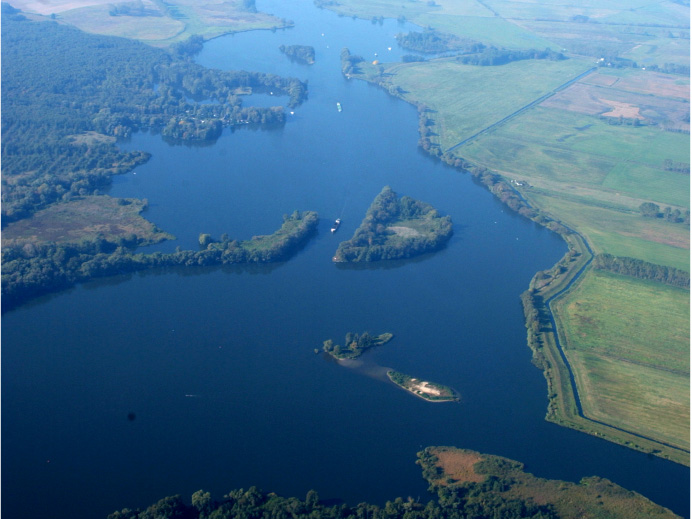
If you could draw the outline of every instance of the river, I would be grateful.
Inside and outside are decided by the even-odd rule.
[[[308,79],[310,96],[279,129],[226,131],[212,147],[170,145],[154,134],[137,134],[122,147],[150,151],[152,159],[132,173],[116,178],[109,195],[147,198],[151,204],[145,216],[179,238],[158,249],[194,248],[200,232],[242,239],[273,232],[292,210],[316,210],[322,215],[318,235],[290,261],[275,265],[148,272],[96,281],[30,303],[3,316],[2,401],[2,510],[4,517],[100,518],[117,509],[143,507],[166,495],[188,496],[202,487],[218,498],[231,489],[255,485],[266,491],[301,497],[314,488],[322,499],[380,503],[399,497],[429,498],[414,458],[427,445],[453,445],[520,460],[536,476],[576,481],[591,474],[606,477],[688,517],[690,469],[545,422],[546,386],[542,373],[531,364],[519,297],[536,271],[552,266],[567,250],[560,238],[507,210],[471,177],[432,160],[417,149],[417,111],[370,85],[340,76],[339,54],[343,46],[370,59],[400,59],[394,35],[406,28],[389,19],[382,24],[346,18],[313,7],[309,2],[258,1],[258,8],[296,21],[292,30],[243,33],[207,42],[198,62],[210,67],[245,68]],[[385,185],[431,204],[454,220],[454,236],[444,250],[415,260],[355,267],[332,264],[331,258],[340,240],[350,237],[374,198]],[[394,332],[394,341],[363,356],[364,364],[351,370],[313,351],[330,337],[339,343],[347,331]],[[461,403],[431,404],[402,391],[381,377],[382,365],[456,388]],[[310,44],[316,48],[316,63],[310,67],[292,62],[278,51],[279,44]],[[328,229],[336,216],[344,221],[335,236]],[[276,100],[264,96],[249,101],[266,104]]]

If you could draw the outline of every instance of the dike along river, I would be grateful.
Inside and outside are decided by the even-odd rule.
[[[292,210],[316,210],[322,215],[318,235],[291,261],[273,266],[178,270],[109,278],[35,301],[3,316],[2,411],[4,517],[100,518],[117,509],[143,507],[166,495],[188,496],[202,487],[218,498],[231,489],[252,486],[301,498],[312,488],[324,499],[381,503],[399,496],[429,499],[416,462],[416,452],[427,445],[453,445],[520,460],[537,476],[575,481],[590,474],[606,477],[686,516],[689,509],[689,469],[545,422],[546,386],[541,372],[531,365],[519,297],[536,271],[552,266],[567,249],[558,237],[511,213],[468,176],[435,162],[417,150],[416,110],[374,87],[340,76],[339,53],[344,46],[370,59],[400,59],[394,35],[410,28],[389,20],[382,24],[339,17],[304,0],[287,5],[257,1],[258,8],[296,21],[293,30],[239,34],[210,41],[197,59],[207,67],[256,69],[309,80],[309,98],[279,129],[227,131],[214,145],[203,147],[169,146],[158,136],[140,133],[122,146],[152,152],[151,162],[115,180],[110,195],[149,198],[147,217],[179,238],[160,249],[195,248],[200,231],[242,239],[274,231]],[[349,238],[383,185],[427,202],[454,219],[454,236],[443,251],[412,261],[351,268],[331,263],[338,241]],[[363,360],[456,388],[462,402],[433,405],[404,392],[367,369],[348,369],[314,352],[326,338],[342,341],[346,331],[394,332],[394,341],[363,356]],[[280,44],[307,44],[316,47],[316,65],[294,64],[277,49]],[[336,236],[328,229],[337,216],[344,220]],[[251,102],[275,104],[287,101],[263,96]]]

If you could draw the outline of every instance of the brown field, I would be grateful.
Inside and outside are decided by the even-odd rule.
[[[437,483],[444,484],[447,477],[453,479],[455,483],[474,482],[481,482],[485,480],[486,476],[476,473],[473,467],[475,463],[481,460],[482,456],[478,453],[471,451],[458,450],[440,450],[435,454],[439,460],[437,466],[443,470],[446,477]]]
[[[119,238],[134,234],[139,240],[140,244],[154,243],[173,238],[170,234],[158,231],[154,225],[140,215],[146,204],[140,200],[127,199],[125,204],[121,206],[122,200],[105,196],[88,196],[68,203],[54,204],[47,208],[37,212],[32,217],[11,223],[2,231],[2,246],[12,245],[19,246],[28,243],[38,243],[53,242],[58,243],[77,242],[83,239],[93,239],[100,235],[108,241],[115,241]]]
[[[560,109],[590,115],[601,115],[609,117],[620,117],[643,120],[648,124],[659,125],[667,129],[685,130],[689,131],[689,123],[685,120],[689,110],[689,82],[684,81],[679,85],[680,79],[673,77],[665,77],[661,74],[639,74],[620,77],[603,73],[595,73],[546,100],[542,106]]]
[[[560,518],[567,519],[599,518],[622,519],[670,519],[679,517],[670,511],[655,504],[639,494],[627,490],[606,479],[595,477],[586,477],[578,483],[538,478],[524,471],[523,464],[509,459],[451,447],[427,447],[424,452],[432,456],[424,456],[419,463],[425,468],[429,468],[429,464],[443,470],[443,474],[436,480],[427,479],[434,486],[456,486],[471,482],[481,482],[491,475],[503,481],[504,489],[500,491],[487,491],[487,496],[496,495],[506,499],[520,499],[540,505],[550,505]],[[474,467],[479,461],[483,465]]]

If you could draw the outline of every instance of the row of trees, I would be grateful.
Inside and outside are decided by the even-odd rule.
[[[655,264],[638,259],[626,257],[620,257],[607,254],[599,254],[594,257],[593,266],[597,269],[616,273],[633,277],[640,279],[651,280],[682,288],[690,289],[690,273],[673,267],[666,266]]]
[[[2,247],[2,309],[7,310],[38,295],[67,288],[79,282],[99,277],[126,273],[159,267],[184,266],[205,266],[253,263],[266,263],[286,260],[308,241],[315,231],[318,223],[318,214],[310,211],[301,213],[296,211],[290,216],[286,216],[282,227],[271,235],[254,237],[250,240],[238,241],[225,237],[221,242],[206,239],[201,250],[178,250],[172,253],[133,253],[133,247],[138,243],[124,242],[115,243],[104,239],[86,240],[79,243],[54,243],[17,247]]]
[[[330,505],[323,504],[314,490],[309,491],[304,500],[293,497],[285,498],[272,493],[264,493],[255,487],[233,490],[218,500],[213,499],[210,493],[200,490],[192,494],[191,505],[186,504],[179,496],[167,497],[143,510],[124,509],[110,514],[107,519],[484,519],[491,518],[514,519],[526,518],[537,519],[556,519],[558,516],[550,505],[538,505],[523,499],[502,493],[510,484],[495,476],[491,476],[481,483],[472,483],[451,487],[440,487],[436,500],[423,504],[410,497],[406,500],[399,498],[387,502],[383,507],[366,503],[350,506],[344,504]]]
[[[433,207],[425,203],[406,196],[399,198],[389,186],[385,186],[370,206],[363,221],[350,240],[340,243],[335,256],[335,261],[359,262],[363,261],[367,262],[381,260],[408,258],[441,248],[452,235],[452,222],[449,216],[441,217]],[[387,226],[396,223],[404,224],[415,221],[415,230],[407,236],[399,236]]]
[[[481,66],[494,66],[503,65],[511,62],[531,59],[536,60],[544,60],[557,61],[567,59],[563,54],[547,48],[543,50],[530,49],[526,50],[517,50],[499,49],[495,47],[488,47],[476,54],[460,56],[456,58],[460,63]]]
[[[188,56],[202,45],[197,37],[169,53],[132,40],[87,34],[71,27],[50,22],[30,22],[8,4],[3,3],[2,29],[3,39],[2,82],[2,209],[3,223],[23,218],[48,204],[78,195],[93,194],[109,182],[112,175],[126,171],[146,160],[149,155],[139,152],[121,152],[109,139],[79,140],[74,137],[91,131],[114,137],[126,137],[135,131],[153,129],[172,139],[187,141],[204,141],[218,138],[223,127],[249,123],[266,124],[284,123],[285,115],[282,107],[244,107],[239,92],[274,92],[289,95],[291,107],[299,104],[307,96],[307,85],[295,79],[254,72],[209,70],[190,61]]]

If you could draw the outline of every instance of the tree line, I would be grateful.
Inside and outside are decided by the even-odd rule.
[[[406,500],[399,498],[386,502],[383,507],[363,502],[354,507],[343,504],[328,505],[321,502],[318,493],[313,490],[308,491],[304,499],[278,496],[274,493],[265,493],[255,487],[233,490],[219,500],[213,499],[210,493],[200,490],[193,494],[189,505],[178,495],[164,498],[143,510],[126,508],[108,515],[108,519],[486,519],[491,518],[514,519],[528,518],[533,519],[558,519],[552,505],[538,505],[528,500],[501,493],[509,487],[510,482],[495,476],[489,476],[482,482],[439,488],[437,498],[424,504],[410,497]]]
[[[115,242],[100,238],[73,243],[61,243],[25,244],[20,247],[6,246],[2,248],[2,310],[8,310],[36,296],[70,287],[77,283],[94,278],[127,273],[159,267],[184,266],[206,266],[236,264],[277,262],[286,260],[304,245],[315,232],[318,222],[317,213],[311,211],[297,212],[285,217],[281,228],[271,235],[254,237],[249,240],[232,240],[225,235],[219,242],[210,238],[200,239],[200,250],[177,250],[172,253],[133,253],[134,248],[138,245],[136,237]]]
[[[593,267],[602,270],[646,280],[656,281],[677,287],[690,289],[690,273],[683,270],[672,267],[655,264],[638,259],[627,257],[620,257],[608,254],[602,253],[595,256],[593,262]]]
[[[108,184],[112,175],[126,171],[148,159],[148,155],[141,152],[123,152],[106,139],[91,142],[74,140],[76,135],[93,132],[112,137],[126,137],[137,131],[152,129],[170,139],[189,142],[214,140],[224,127],[245,124],[282,124],[286,118],[282,107],[244,107],[239,93],[272,91],[290,95],[289,106],[296,106],[307,97],[307,85],[296,79],[255,72],[210,70],[192,62],[187,55],[202,45],[197,37],[168,53],[128,39],[87,34],[71,27],[51,22],[28,21],[15,9],[3,2],[2,9],[3,57],[2,62],[2,214],[3,224],[25,217],[53,202],[67,201],[74,196],[94,194]]]
[[[411,31],[407,33],[400,33],[395,36],[398,44],[405,49],[427,54],[437,54],[449,52],[455,52],[474,53],[479,52],[485,49],[485,45],[479,42],[466,38],[462,38],[453,34],[445,33],[432,29],[427,29],[423,32]]]

